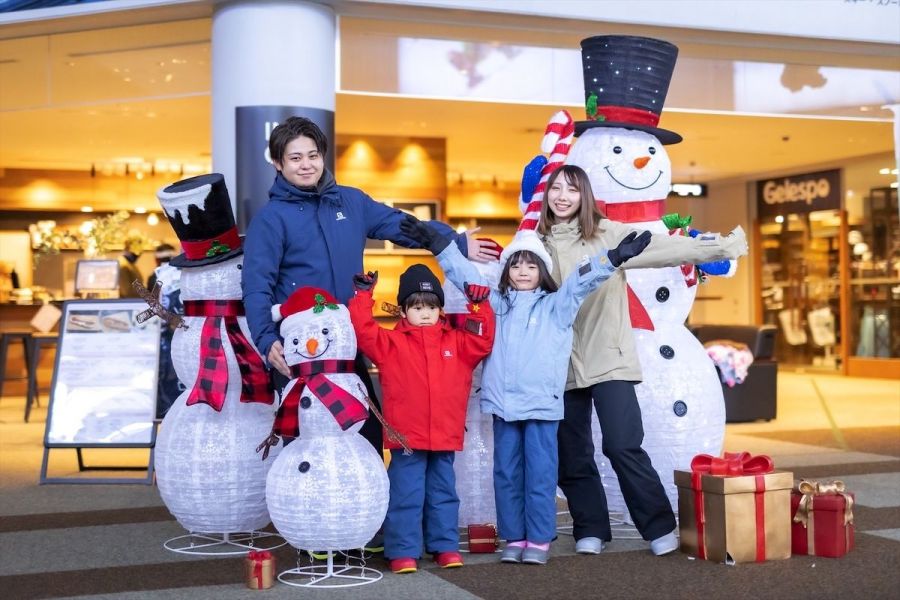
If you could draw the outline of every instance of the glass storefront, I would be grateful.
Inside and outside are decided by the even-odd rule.
[[[762,288],[764,323],[776,325],[780,330],[776,340],[776,355],[779,361],[787,365],[810,366],[836,371],[841,367],[842,341],[840,335],[840,244],[841,214],[839,210],[826,210],[799,214],[776,215],[760,222],[760,231],[763,251]]]
[[[898,209],[898,192],[895,187],[872,188],[863,203],[864,213],[858,223],[854,223],[849,231],[847,243],[850,260],[850,312],[849,341],[851,355],[865,359],[900,358],[900,213]]]

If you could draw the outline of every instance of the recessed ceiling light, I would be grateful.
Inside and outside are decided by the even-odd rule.
[[[134,208],[133,212],[137,214],[145,214],[148,210],[144,207],[139,207],[141,206]]]
[[[93,207],[89,206],[82,206],[80,210],[82,212],[86,213],[90,213],[94,211]]]

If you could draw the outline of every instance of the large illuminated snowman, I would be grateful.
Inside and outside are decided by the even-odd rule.
[[[159,201],[182,244],[185,253],[172,259],[170,264],[181,269],[181,296],[184,306],[184,326],[175,330],[172,343],[172,360],[179,379],[186,388],[166,414],[156,440],[155,465],[162,500],[181,525],[190,532],[226,534],[258,530],[270,523],[265,498],[266,474],[275,457],[261,462],[254,449],[271,429],[274,399],[262,360],[253,345],[244,315],[241,286],[242,249],[223,177],[217,173],[180,181],[158,192]]]
[[[527,167],[523,181],[523,198],[530,198],[522,225],[536,224],[547,177],[562,163],[577,165],[587,171],[598,206],[609,218],[655,234],[654,244],[666,243],[671,235],[683,235],[682,229],[672,224],[672,216],[666,217],[673,230],[662,221],[673,170],[664,145],[681,142],[681,135],[657,127],[677,54],[677,48],[665,41],[632,36],[597,36],[581,41],[588,120],[575,123],[565,110],[552,117],[541,148],[550,154],[549,162],[540,156]],[[695,453],[720,453],[724,435],[724,401],[717,374],[703,347],[684,325],[696,295],[698,275],[693,264],[678,265],[679,253],[691,253],[674,245],[666,257],[668,266],[653,268],[631,268],[625,264],[629,293],[629,309],[644,381],[635,388],[642,411],[645,449],[661,479],[673,508],[677,511],[677,493],[673,481],[673,469],[686,469]],[[597,419],[592,420],[595,454],[611,512],[628,514],[616,476],[602,450],[602,438]],[[747,252],[743,231],[738,228],[727,242],[733,256]],[[735,265],[726,262],[707,266],[723,275]],[[718,237],[713,235],[708,244],[718,246]],[[574,146],[570,144],[576,134],[580,136]]]
[[[358,433],[368,415],[365,388],[354,370],[357,342],[348,309],[323,290],[307,287],[295,291],[285,303],[273,307],[273,319],[281,322],[280,331],[284,341],[284,355],[293,377],[285,388],[275,427],[275,434],[294,440],[284,447],[269,472],[266,487],[267,501],[273,524],[289,543],[299,549],[332,551],[361,548],[377,533],[387,512],[389,484],[382,458],[365,438]]]
[[[587,171],[597,202],[609,218],[661,236],[683,235],[682,230],[672,230],[664,223],[665,201],[671,186],[672,166],[664,145],[681,142],[681,135],[656,127],[677,54],[677,48],[665,41],[628,36],[600,36],[582,41],[588,116],[590,121],[576,123],[575,134],[580,134],[565,161]],[[723,444],[725,417],[723,394],[715,368],[700,342],[684,327],[696,295],[698,277],[694,265],[628,269],[626,263],[626,280],[635,297],[630,299],[632,325],[644,381],[635,388],[642,413],[644,436],[643,448],[648,452],[673,507],[677,511],[677,492],[673,480],[673,469],[688,469],[692,457],[699,453],[719,454]],[[611,512],[628,514],[616,476],[601,450],[603,441],[597,419],[593,420],[595,453]],[[743,240],[743,231],[735,233]]]

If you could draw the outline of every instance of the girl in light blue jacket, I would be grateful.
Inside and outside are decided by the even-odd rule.
[[[481,393],[481,411],[493,415],[494,449],[494,487],[500,537],[509,540],[501,556],[502,562],[546,564],[556,528],[556,489],[558,473],[557,427],[564,414],[563,396],[573,337],[573,324],[582,301],[614,272],[615,268],[625,260],[640,253],[649,242],[649,233],[629,236],[615,249],[588,258],[558,288],[551,277],[552,261],[534,230],[521,230],[500,256],[502,269],[498,289],[490,292],[490,302],[497,318],[493,352],[485,359]],[[435,254],[448,279],[462,290],[469,283],[486,284],[484,278],[450,241],[409,216],[400,226],[404,235],[416,240]]]

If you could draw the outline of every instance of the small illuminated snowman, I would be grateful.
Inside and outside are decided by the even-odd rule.
[[[158,198],[185,251],[169,263],[181,269],[181,296],[184,306],[184,327],[176,329],[172,343],[172,361],[179,379],[186,388],[164,417],[156,442],[155,467],[162,500],[180,524],[191,533],[229,533],[258,531],[270,522],[265,500],[266,474],[275,457],[262,462],[254,449],[270,430],[274,412],[274,399],[264,365],[253,344],[244,315],[241,286],[242,249],[223,177],[218,173],[182,180],[158,192]]]
[[[389,484],[382,458],[365,438],[358,433],[368,415],[365,388],[354,370],[357,342],[348,309],[323,290],[308,287],[298,289],[285,303],[273,307],[273,320],[281,321],[280,330],[284,343],[284,356],[293,377],[285,388],[274,432],[286,438],[296,438],[284,447],[269,472],[266,487],[267,501],[273,524],[289,543],[299,549],[332,551],[361,548],[378,532],[387,511]]]

